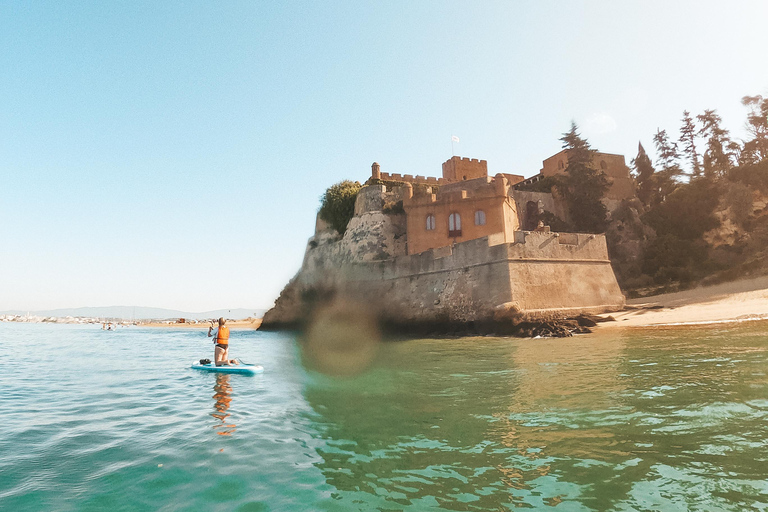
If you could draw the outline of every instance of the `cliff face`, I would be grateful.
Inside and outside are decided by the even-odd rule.
[[[302,326],[314,309],[335,299],[343,299],[364,306],[381,322],[396,326],[486,324],[490,332],[494,323],[525,318],[544,318],[615,310],[623,306],[624,300],[611,269],[604,236],[530,232],[515,232],[515,243],[505,243],[503,233],[406,256],[404,215],[388,215],[378,211],[360,211],[349,224],[343,238],[318,223],[318,230],[308,243],[302,268],[282,292],[275,305],[264,317],[263,328]],[[370,196],[362,196],[361,202],[370,200]]]
[[[703,240],[713,247],[730,246],[740,243],[746,243],[753,237],[750,229],[761,225],[768,216],[768,196],[759,190],[751,190],[745,187],[732,186],[722,197],[714,214],[719,222],[719,226],[703,234]]]
[[[307,319],[315,305],[329,300],[345,287],[349,272],[357,264],[388,260],[405,254],[405,215],[386,215],[380,211],[362,211],[363,208],[381,208],[382,204],[370,203],[369,197],[360,195],[355,209],[361,212],[351,219],[343,238],[318,217],[316,224],[316,233],[307,243],[302,268],[286,286],[272,308],[265,315],[262,323],[265,327],[298,326]]]

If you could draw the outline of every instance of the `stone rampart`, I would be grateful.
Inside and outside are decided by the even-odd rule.
[[[505,243],[502,233],[412,255],[366,262],[339,249],[340,243],[332,243],[308,249],[302,269],[264,319],[266,325],[297,322],[307,310],[306,306],[299,307],[303,297],[330,296],[344,297],[367,305],[383,322],[410,323],[461,323],[491,321],[500,309],[512,310],[532,318],[538,318],[610,311],[622,308],[624,301],[609,263],[604,235],[516,232],[515,243]],[[284,309],[280,303],[285,294],[285,303],[294,305]]]

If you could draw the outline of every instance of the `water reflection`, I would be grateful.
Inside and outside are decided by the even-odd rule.
[[[631,450],[634,446],[622,432],[626,419],[635,412],[622,401],[626,384],[620,372],[625,355],[625,339],[620,335],[520,341],[508,360],[520,371],[516,393],[510,394],[505,409],[493,414],[486,431],[486,437],[508,453],[505,462],[495,468],[503,475],[502,482],[510,488],[509,500],[519,505],[531,507],[552,506],[578,496],[579,501],[601,510],[614,506],[617,497],[630,489],[619,489],[614,479],[621,479],[619,465],[632,457]]]
[[[350,508],[364,502],[367,509],[505,510],[511,507],[542,509],[560,504],[572,510],[741,510],[763,502],[768,489],[764,480],[768,426],[768,392],[765,331],[743,329],[721,333],[690,329],[684,332],[657,330],[640,335],[609,332],[563,340],[422,340],[385,345],[377,369],[354,379],[313,378],[303,392],[314,413],[311,418],[324,444],[316,450],[322,460],[317,464],[338,500],[350,500]],[[713,487],[724,478],[730,483]]]
[[[216,374],[216,381],[214,385],[214,394],[212,398],[215,400],[214,408],[215,412],[210,413],[219,422],[213,427],[218,435],[229,436],[236,430],[236,424],[226,422],[230,416],[229,410],[232,399],[232,386],[230,382],[231,375],[225,374]]]
[[[327,443],[317,451],[324,461],[318,464],[329,484],[354,496],[366,495],[365,501],[370,508],[412,507],[419,509],[438,507],[447,510],[494,510],[516,500],[510,491],[516,487],[519,472],[510,468],[509,451],[488,435],[488,427],[497,413],[508,414],[510,398],[519,392],[520,372],[508,355],[516,349],[507,342],[424,340],[386,346],[384,367],[353,380],[339,381],[324,379],[315,382],[305,390],[305,397],[318,415],[314,419]],[[537,463],[532,470],[538,477],[542,476]]]

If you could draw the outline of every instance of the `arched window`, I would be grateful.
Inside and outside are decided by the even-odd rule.
[[[564,164],[562,160],[561,159],[558,163],[558,168],[562,170],[563,168],[564,170]]]
[[[608,167],[606,162],[604,161],[606,160],[601,160],[600,164],[600,168],[603,170],[606,170],[607,168]]]
[[[449,216],[449,237],[461,237],[461,219],[459,213],[451,213]]]
[[[435,228],[435,217],[433,214],[429,214],[426,218],[426,230],[434,230]]]
[[[485,225],[486,223],[486,216],[484,211],[482,210],[479,210],[475,211],[475,225]]]

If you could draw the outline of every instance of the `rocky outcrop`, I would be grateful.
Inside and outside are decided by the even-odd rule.
[[[719,222],[719,226],[703,234],[703,240],[712,247],[731,246],[749,241],[750,231],[745,227],[749,218],[754,221],[768,216],[768,211],[767,207],[768,199],[760,190],[751,190],[745,186],[737,183],[728,185],[714,214]]]

